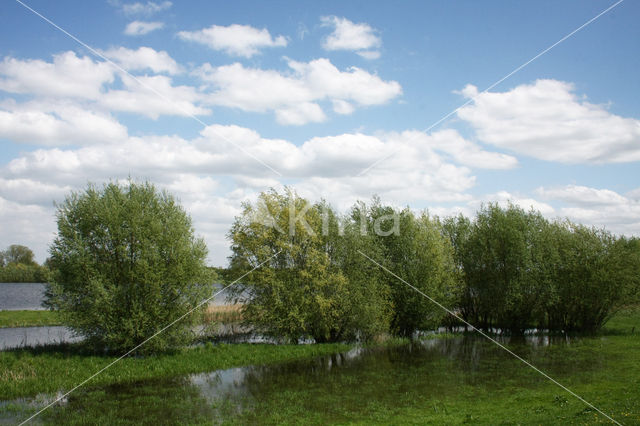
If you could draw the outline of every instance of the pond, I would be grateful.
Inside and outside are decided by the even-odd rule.
[[[311,423],[315,424],[380,421],[395,414],[409,415],[417,408],[442,413],[457,410],[446,401],[453,396],[471,409],[491,392],[501,392],[507,383],[510,389],[550,387],[546,379],[525,367],[505,352],[483,338],[471,336],[460,336],[451,338],[434,338],[418,343],[387,347],[357,348],[345,353],[315,359],[268,366],[257,366],[216,371],[165,380],[142,381],[130,384],[82,388],[71,394],[60,404],[46,411],[36,420],[46,423],[96,423],[169,424],[232,423],[236,424]],[[545,366],[549,373],[561,376],[578,370],[587,372],[599,368],[598,363],[569,361],[560,357],[549,360],[538,352],[549,345],[568,346],[566,340],[534,340],[509,342],[511,349]],[[23,418],[56,397],[42,395],[37,398],[6,401],[5,404],[22,407]],[[0,413],[0,422],[19,420],[18,411]]]

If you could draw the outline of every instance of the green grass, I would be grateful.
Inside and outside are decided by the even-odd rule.
[[[4,310],[0,312],[0,328],[9,327],[19,327],[42,326],[53,326],[62,325],[57,312],[42,310],[22,310],[10,311]]]
[[[129,357],[125,358],[93,379],[88,385],[104,385],[118,383],[131,383],[138,380],[174,377],[188,374],[255,364],[266,364],[319,356],[347,350],[350,346],[342,344],[300,345],[236,344],[230,345],[221,344],[216,345],[207,344],[199,347],[185,349],[173,354],[166,354],[141,358]],[[0,353],[0,401],[20,397],[33,396],[39,393],[50,393],[71,388],[115,360],[116,356],[99,356],[79,353],[79,345],[61,345],[53,347],[9,350]]]
[[[52,326],[63,325],[58,313],[54,311],[40,310],[0,310],[0,328],[13,327]],[[242,317],[240,313],[238,305],[211,306],[203,315],[202,323],[233,323],[241,321]]]
[[[310,358],[349,350],[350,345],[206,345],[172,354],[141,358],[126,358],[71,395],[65,405],[47,411],[40,419],[45,423],[86,424],[150,424],[157,423],[212,424],[460,424],[608,424],[606,418],[490,342],[480,339],[470,347],[455,347],[456,338],[436,338],[439,349],[451,345],[450,350],[407,350],[406,339],[389,339],[383,347],[368,349],[381,354],[348,360],[334,357],[334,367],[308,362]],[[600,335],[571,339],[569,344],[557,342],[540,348],[514,343],[508,345],[521,356],[623,424],[640,424],[640,308],[632,307],[620,311],[608,322]],[[81,354],[73,344],[54,348],[26,349],[0,352],[0,400],[68,389],[116,358]],[[243,394],[211,399],[202,389],[184,377],[188,373],[206,372],[238,366],[270,364],[269,368],[256,370],[242,381]],[[6,403],[0,407],[0,419],[23,420],[38,407],[46,404],[45,400],[27,405],[19,400]]]
[[[630,306],[621,309],[604,325],[602,332],[604,334],[640,334],[640,305]]]

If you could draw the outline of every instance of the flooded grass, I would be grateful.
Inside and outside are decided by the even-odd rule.
[[[164,356],[124,360],[50,410],[37,418],[41,423],[90,424],[453,424],[609,424],[607,419],[487,340],[471,334],[456,335],[430,336],[418,343],[392,338],[384,345],[360,348],[344,345],[207,345]],[[501,337],[501,342],[623,424],[640,424],[640,309],[631,308],[620,312],[608,323],[602,335],[591,337],[529,336],[525,339]],[[0,365],[4,366],[0,378],[0,421],[20,421],[52,399],[55,392],[80,381],[113,358],[74,354],[60,349],[0,352]],[[19,399],[41,392],[50,394]]]
[[[445,339],[430,339],[417,343],[353,349],[341,353],[268,365],[257,365],[163,379],[155,379],[83,388],[72,394],[64,403],[45,412],[38,420],[48,424],[179,424],[554,424],[606,424],[608,420],[486,340],[475,336],[458,336]],[[541,344],[515,340],[507,343],[510,348],[624,424],[640,424],[639,364],[640,342],[638,336],[617,336],[552,341]],[[14,402],[14,413],[28,414],[36,409],[25,405],[20,413]],[[252,350],[263,351],[268,345],[257,345]]]
[[[125,358],[95,378],[89,385],[128,383],[146,379],[171,377],[238,366],[279,362],[301,358],[315,357],[348,349],[349,345],[339,344],[307,345],[254,345],[250,344],[218,345],[208,344],[196,347],[184,349],[175,353],[136,358],[130,357]],[[0,401],[20,397],[31,396],[41,393],[53,393],[63,389],[69,389],[116,359],[116,356],[102,356],[84,353],[81,344],[65,344],[56,346],[48,346],[10,350],[0,352]]]

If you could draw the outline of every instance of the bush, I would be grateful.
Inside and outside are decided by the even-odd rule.
[[[201,301],[211,295],[211,285],[205,284],[207,273],[204,262],[207,252],[203,240],[195,238],[190,218],[169,193],[157,191],[152,184],[131,182],[123,186],[111,182],[100,189],[90,185],[84,192],[70,194],[57,209],[58,235],[51,248],[51,264],[56,269],[47,292],[46,305],[61,311],[63,320],[78,333],[98,348],[119,352],[130,350],[165,326],[191,310]],[[137,352],[147,353],[169,349],[186,342],[190,336],[190,326],[196,317],[194,312],[141,347]]]

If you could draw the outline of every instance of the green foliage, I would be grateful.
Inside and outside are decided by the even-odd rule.
[[[12,263],[17,264],[29,265],[31,266],[36,264],[33,251],[27,247],[22,245],[12,245],[0,254],[0,266],[4,266]]]
[[[460,293],[460,282],[453,258],[453,249],[448,239],[442,235],[441,223],[424,212],[417,216],[407,208],[401,211],[383,205],[376,199],[368,210],[367,219],[370,228],[376,236],[376,242],[382,250],[381,260],[388,269],[414,287],[413,289],[390,274],[385,274],[385,279],[390,290],[393,307],[391,330],[396,335],[410,337],[415,331],[431,329],[439,326],[447,315],[445,310],[435,304],[430,298],[447,307],[452,307],[458,300]]]
[[[255,270],[236,287],[236,293],[245,306],[243,315],[247,322],[268,334],[286,338],[293,342],[309,337],[318,342],[353,340],[358,334],[366,338],[385,329],[387,311],[385,304],[384,291],[379,291],[379,282],[363,273],[373,269],[356,270],[363,263],[357,251],[361,244],[355,237],[353,228],[349,228],[348,237],[342,238],[340,222],[334,212],[324,203],[311,204],[288,189],[283,195],[273,191],[261,194],[256,205],[246,204],[241,216],[237,217],[229,234],[232,244],[231,266],[238,277],[264,262],[263,266]]]
[[[11,263],[3,267],[0,268],[0,282],[7,283],[46,283],[49,279],[50,272],[47,267],[38,265],[27,265],[19,263]]]
[[[45,266],[41,266],[36,263],[34,259],[34,253],[28,247],[20,245],[11,245],[5,250],[0,252],[0,282],[13,283],[43,283],[47,281],[49,277],[49,269]]]
[[[504,208],[491,204],[480,209],[473,223],[463,217],[449,218],[444,225],[445,233],[452,242],[458,267],[463,272],[465,287],[459,309],[465,319],[475,325],[487,329],[494,327],[520,334],[528,327],[545,327],[551,330],[593,332],[599,329],[618,307],[636,301],[640,268],[639,244],[635,239],[615,238],[607,232],[566,222],[549,222],[536,211],[527,212],[513,205]]]
[[[46,305],[61,311],[64,321],[96,347],[121,353],[141,343],[163,327],[191,310],[212,293],[204,262],[207,251],[203,240],[195,238],[190,218],[169,194],[159,192],[149,183],[139,184],[131,182],[123,186],[111,182],[100,189],[90,185],[84,192],[70,194],[57,210],[58,235],[51,248],[51,263],[56,270],[47,292]],[[195,312],[146,343],[139,351],[146,352],[165,350],[186,342],[190,336],[190,326],[196,317]]]
[[[617,308],[627,301],[630,275],[632,263],[625,252],[625,247],[607,232],[568,223],[555,225],[555,246],[558,262],[555,268],[555,302],[548,307],[549,328],[570,331],[583,331],[592,332],[598,330]]]

